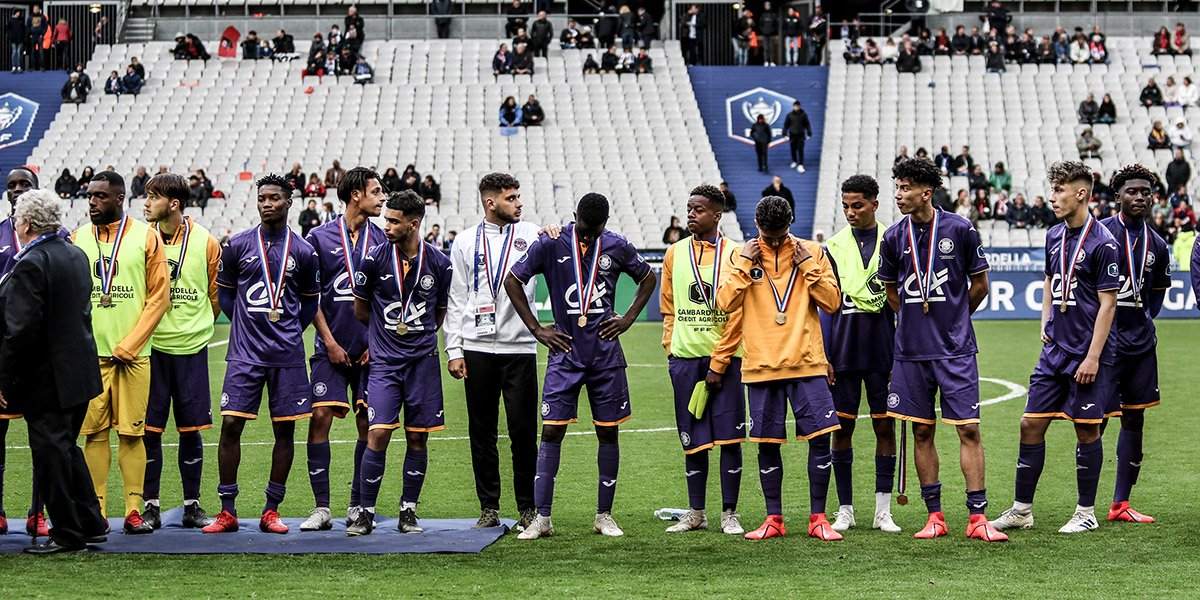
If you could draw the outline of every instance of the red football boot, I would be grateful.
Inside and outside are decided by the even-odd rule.
[[[8,524],[7,519],[5,515],[0,515],[0,535],[7,534],[8,530]]]
[[[744,538],[750,540],[760,540],[777,537],[783,537],[786,533],[782,516],[780,515],[768,515],[763,524],[757,529],[744,535]]]
[[[34,535],[36,527],[36,535],[39,537],[49,536],[49,526],[44,514],[39,512],[28,517],[26,527],[26,531],[28,535]]]
[[[990,524],[985,515],[981,514],[970,515],[969,523],[966,532],[968,538],[978,539],[988,542],[1000,542],[1009,540],[1007,535],[997,530]]]
[[[153,528],[140,514],[137,510],[131,510],[125,518],[123,527],[125,534],[132,535],[148,534],[153,532]]]
[[[930,539],[947,535],[948,531],[943,512],[929,513],[928,521],[925,527],[914,535],[914,539]]]
[[[202,528],[202,533],[230,533],[237,532],[239,527],[238,518],[230,512],[224,510],[217,514],[215,519],[208,525]]]
[[[810,522],[808,528],[808,534],[812,537],[820,539],[824,541],[838,541],[843,539],[842,534],[834,530],[829,523],[824,513],[810,514]]]
[[[1136,523],[1154,523],[1156,519],[1150,516],[1142,514],[1131,508],[1128,501],[1112,503],[1108,516],[1108,521],[1120,521]]]
[[[279,514],[276,510],[265,510],[260,520],[260,530],[265,533],[286,534],[289,530],[288,526],[281,521]]]

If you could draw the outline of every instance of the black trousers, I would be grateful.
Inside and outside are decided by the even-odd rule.
[[[76,442],[89,404],[85,403],[62,411],[25,412],[35,472],[41,496],[52,521],[51,538],[61,546],[81,546],[86,538],[104,533],[107,524],[102,516],[83,454]]]
[[[450,35],[450,19],[436,19],[435,22],[438,39],[447,39]]]
[[[791,161],[800,165],[804,165],[804,153],[805,139],[803,134],[795,136],[789,136],[789,140],[791,153]]]
[[[472,462],[477,492],[481,508],[500,509],[501,486],[497,445],[498,435],[499,403],[502,395],[512,458],[513,486],[518,510],[534,508],[533,492],[538,450],[537,442],[539,405],[536,354],[509,355],[464,351],[467,373],[465,384]]]
[[[765,173],[768,169],[767,159],[769,147],[769,144],[755,142],[755,148],[758,164],[758,170]]]

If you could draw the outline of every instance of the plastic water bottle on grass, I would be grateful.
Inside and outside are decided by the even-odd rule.
[[[654,516],[664,521],[677,521],[689,511],[687,509],[669,508],[661,508],[654,511]]]

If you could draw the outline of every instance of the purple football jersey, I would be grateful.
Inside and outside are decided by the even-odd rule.
[[[895,314],[885,302],[880,312],[867,312],[860,309],[847,294],[841,293],[841,309],[830,315],[821,311],[822,327],[827,357],[836,372],[855,370],[878,372],[888,372],[892,369],[895,331]],[[857,230],[853,234],[862,244],[860,250],[865,268],[875,247],[875,237],[860,236]],[[838,266],[832,255],[826,252],[836,276]],[[872,286],[878,285],[878,291],[883,292],[882,285],[874,277]],[[878,233],[876,229],[866,233]]]
[[[914,255],[908,235],[909,216],[888,228],[882,241],[878,277],[882,283],[896,283],[900,301],[896,334],[895,355],[896,360],[919,361],[961,357],[976,354],[977,348],[971,317],[968,294],[971,276],[984,272],[989,268],[978,233],[966,218],[938,209],[938,239],[934,241],[933,273],[928,290],[928,315],[923,312],[923,301],[913,263]],[[916,253],[922,275],[926,272],[929,257],[931,221],[912,225],[916,240]]]
[[[370,249],[387,241],[383,230],[368,220],[355,239],[351,240],[343,219],[339,218],[311,230],[306,238],[317,254],[322,284],[320,307],[333,337],[352,359],[357,359],[367,348],[367,327],[356,319],[354,313],[354,273]],[[352,244],[349,260],[354,268],[347,270],[347,258],[341,237],[344,230],[347,242]],[[315,338],[315,354],[324,355],[327,348],[318,334]]]
[[[564,354],[551,351],[548,360],[550,364],[563,363],[571,368],[600,370],[627,366],[619,340],[603,340],[598,336],[601,323],[615,314],[614,302],[617,281],[621,273],[626,273],[636,281],[643,281],[651,268],[624,237],[607,230],[582,255],[584,282],[591,276],[588,272],[599,246],[599,255],[592,299],[586,311],[587,323],[581,328],[578,323],[581,313],[572,248],[574,222],[564,227],[557,241],[543,234],[513,267],[511,273],[524,284],[540,273],[544,276],[547,283],[556,330],[572,336],[571,351]]]
[[[0,277],[6,275],[12,268],[14,264],[14,260],[19,251],[18,247],[19,243],[15,234],[13,218],[9,218],[0,223]],[[60,228],[58,235],[65,240],[70,241],[70,232],[64,228]]]
[[[237,294],[226,361],[240,361],[260,366],[277,367],[305,366],[305,357],[302,328],[299,318],[302,296],[317,296],[320,292],[320,276],[316,254],[310,244],[289,229],[271,234],[264,231],[263,236],[271,277],[277,281],[280,267],[285,267],[283,288],[279,302],[279,322],[270,322],[271,298],[264,277],[258,242],[259,230],[257,226],[232,236],[222,255],[217,277],[218,285],[236,290]],[[284,258],[285,236],[290,236],[290,251]]]
[[[401,271],[405,273],[403,281],[404,296],[408,298],[406,312],[402,315],[405,303],[397,286],[397,273],[393,260],[395,244],[385,243],[373,247],[360,265],[355,278],[354,295],[371,303],[371,317],[368,329],[368,341],[372,369],[380,369],[405,363],[438,352],[436,312],[447,307],[452,268],[449,258],[433,246],[422,241],[424,248],[424,264],[417,270],[417,257],[407,257],[401,252],[399,256]],[[402,336],[396,330],[402,320],[408,332]]]
[[[1114,237],[1118,247],[1118,263],[1120,275],[1120,286],[1117,299],[1117,311],[1110,340],[1119,355],[1140,354],[1156,345],[1156,329],[1149,308],[1151,297],[1161,302],[1167,289],[1171,287],[1170,257],[1167,243],[1151,228],[1128,224],[1115,215],[1101,221]],[[1135,302],[1134,279],[1130,277],[1130,254],[1126,246],[1126,232],[1132,247],[1133,272],[1141,272],[1139,294],[1140,298]]]
[[[1076,264],[1069,291],[1066,296],[1067,312],[1062,314],[1060,307],[1063,301],[1063,282],[1065,278],[1060,261],[1060,243],[1066,235],[1065,246],[1068,259],[1074,251],[1084,227],[1068,229],[1065,222],[1052,226],[1047,235],[1045,275],[1051,279],[1052,305],[1045,329],[1051,343],[1072,357],[1084,357],[1090,346],[1100,305],[1098,293],[1102,291],[1116,291],[1120,289],[1120,273],[1117,244],[1109,230],[1099,223],[1094,222],[1081,250],[1075,257]],[[1113,353],[1112,332],[1102,357],[1111,361]]]

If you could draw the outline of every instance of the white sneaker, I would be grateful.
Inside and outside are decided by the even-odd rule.
[[[889,533],[897,533],[902,531],[900,527],[894,523],[892,515],[889,511],[882,511],[875,514],[872,526],[873,529],[877,529]]]
[[[623,532],[613,519],[610,513],[597,513],[594,525],[595,532],[610,537],[619,537],[623,536]]]
[[[300,525],[300,531],[326,531],[332,529],[331,514],[330,508],[324,507],[316,507],[310,512],[310,516]]]
[[[538,514],[534,519],[517,537],[518,540],[533,540],[542,537],[549,537],[554,535],[554,529],[550,517]]]
[[[804,165],[797,165],[796,170],[800,173],[805,173],[806,171]]]
[[[835,515],[835,520],[832,526],[835,531],[844,532],[856,526],[856,522],[854,514],[854,510],[852,505],[841,505]]]
[[[798,165],[799,164],[795,162],[791,162],[793,163],[790,163],[790,168],[795,169]]]
[[[1023,512],[1014,507],[1009,509],[1002,513],[1000,517],[989,522],[997,531],[1003,531],[1017,529],[1031,529],[1034,525],[1034,518],[1031,510]]]
[[[680,518],[679,522],[669,527],[665,531],[668,533],[678,533],[695,530],[706,529],[708,524],[705,511],[701,510],[690,510]]]
[[[721,520],[722,532],[729,535],[742,535],[746,532],[740,523],[738,514],[732,510],[726,510],[722,512]]]
[[[346,526],[349,527],[354,524],[358,516],[361,511],[361,507],[357,506],[352,506],[347,508],[346,519]]]
[[[1078,507],[1073,516],[1063,527],[1059,529],[1059,533],[1069,534],[1086,532],[1098,529],[1099,525],[1094,513],[1094,508],[1088,508]]]

